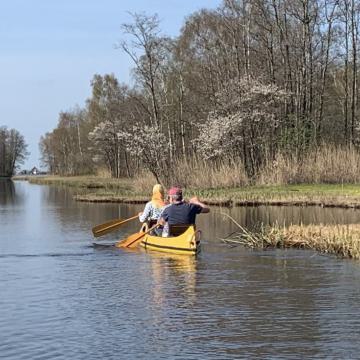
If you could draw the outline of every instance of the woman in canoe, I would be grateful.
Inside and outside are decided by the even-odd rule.
[[[162,212],[167,204],[164,199],[165,192],[163,186],[159,184],[155,184],[153,188],[152,200],[148,202],[145,206],[144,211],[139,213],[139,218],[140,222],[147,222],[151,226],[155,224],[161,216]]]

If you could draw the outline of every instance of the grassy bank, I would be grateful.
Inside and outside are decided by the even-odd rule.
[[[12,178],[15,180],[26,180],[32,184],[47,185],[64,186],[73,188],[80,192],[84,192],[85,193],[93,191],[102,192],[107,194],[108,193],[126,194],[134,192],[131,179],[117,179],[104,177],[90,176],[75,176],[71,177],[51,176],[20,176]]]
[[[360,224],[342,225],[293,225],[286,227],[277,226],[264,228],[259,232],[252,232],[243,228],[238,224],[240,230],[238,234],[232,236],[231,238],[223,239],[224,242],[233,246],[237,244],[243,245],[247,247],[264,249],[269,247],[274,248],[293,248],[310,249],[318,251],[322,253],[333,254],[343,258],[360,259]]]
[[[360,185],[346,184],[305,184],[299,185],[248,186],[238,187],[204,189],[187,187],[185,193],[186,198],[196,195],[210,205],[235,206],[258,205],[292,205],[303,206],[312,205],[328,207],[360,208]],[[151,192],[153,182],[149,179],[147,187],[144,183],[139,186],[137,179],[116,179],[91,176],[65,177],[49,176],[31,176],[14,178],[20,180],[27,180],[33,184],[64,186],[73,188],[75,199],[79,201],[102,202],[111,202],[142,203],[147,201]]]
[[[301,160],[291,155],[278,154],[274,160],[265,159],[262,167],[258,169],[256,176],[249,178],[246,174],[245,168],[239,159],[216,162],[205,161],[195,157],[176,161],[173,165],[173,183],[182,185],[186,190],[185,196],[190,197],[196,195],[211,205],[234,206],[259,205],[286,205],[360,208],[360,152],[353,147],[337,147],[325,145],[308,152]],[[108,202],[145,202],[148,198],[155,180],[149,172],[144,171],[138,174],[131,179],[112,179],[103,169],[100,176],[77,176],[73,177],[39,176],[22,177],[32,183],[72,187],[77,201]]]

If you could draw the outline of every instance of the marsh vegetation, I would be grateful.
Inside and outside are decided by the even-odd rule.
[[[239,231],[231,234],[225,238],[220,239],[230,246],[242,245],[254,249],[279,248],[295,248],[313,250],[327,254],[333,254],[343,258],[360,259],[360,224],[334,225],[325,225],[321,224],[313,225],[296,225],[282,226],[278,225],[272,226],[265,226],[261,225],[259,229],[255,230],[249,230],[240,225],[236,220],[232,219],[239,227]]]

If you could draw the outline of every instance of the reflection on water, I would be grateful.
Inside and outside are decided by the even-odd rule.
[[[270,225],[277,224],[281,225],[298,224],[337,224],[335,223],[345,224],[358,223],[360,220],[360,211],[357,209],[347,209],[312,207],[288,206],[281,207],[277,206],[256,206],[254,207],[241,207],[225,208],[213,207],[210,214],[202,215],[198,216],[198,228],[202,230],[204,239],[211,238],[221,238],[238,229],[231,219],[223,215],[224,213],[229,215],[242,225],[251,229],[257,227],[261,224]],[[98,204],[77,203],[72,200],[74,194],[61,188],[51,187],[43,187],[41,194],[42,204],[45,209],[48,203],[56,205],[56,215],[63,226],[68,227],[80,218],[85,230],[91,227],[109,220],[119,218],[129,218],[143,210],[143,205],[123,204]],[[141,224],[135,220],[122,229],[125,234],[129,234],[139,229]],[[116,233],[109,236],[112,240]]]
[[[14,184],[12,180],[6,179],[0,179],[0,205],[6,205],[14,203],[16,201],[16,197]]]
[[[358,210],[285,207],[262,207],[223,209],[216,208],[208,215],[199,215],[198,228],[203,231],[202,253],[197,257],[164,254],[144,250],[126,251],[113,247],[92,247],[91,227],[114,218],[129,218],[141,210],[144,205],[94,204],[73,202],[71,193],[62,189],[16,182],[15,191],[8,188],[7,192],[15,194],[15,200],[0,203],[0,357],[8,359],[99,359],[138,358],[161,359],[316,358],[357,358],[359,353],[360,313],[358,304],[360,299],[360,263],[318,255],[310,251],[286,250],[251,251],[238,247],[230,249],[217,239],[237,229],[231,220],[221,215],[220,211],[228,213],[243,226],[253,227],[260,223],[358,222]],[[138,230],[140,224],[136,220],[96,241],[100,244],[109,244]]]
[[[166,254],[158,253],[152,251],[142,250],[147,252],[149,255],[151,263],[151,271],[150,275],[153,283],[153,295],[152,300],[156,304],[161,305],[165,300],[167,292],[166,284],[171,283],[177,283],[181,282],[181,291],[175,296],[178,298],[183,296],[187,306],[192,307],[195,298],[196,272],[196,267],[197,261],[196,257],[183,255]]]

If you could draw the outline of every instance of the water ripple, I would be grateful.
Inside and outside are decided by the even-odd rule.
[[[29,258],[48,257],[79,257],[92,255],[94,254],[89,252],[89,253],[80,252],[78,253],[53,253],[33,254],[0,254],[0,259],[3,258]]]
[[[34,187],[26,188],[26,184],[20,184],[28,198],[18,205],[1,208],[0,259],[0,357],[11,360],[28,359],[172,359],[232,359],[245,358],[288,359],[311,358],[359,358],[360,315],[359,305],[360,295],[360,267],[357,263],[317,255],[309,251],[280,250],[250,251],[240,247],[230,249],[218,242],[215,234],[226,232],[231,225],[212,221],[201,224],[207,237],[203,244],[203,253],[197,258],[162,255],[143,251],[123,251],[108,245],[136,229],[128,228],[121,233],[111,235],[98,246],[92,245],[91,224],[98,224],[115,217],[129,217],[141,208],[112,204],[101,206],[73,202],[71,196],[58,189]],[[250,210],[241,209],[240,219],[244,222],[258,220]]]

